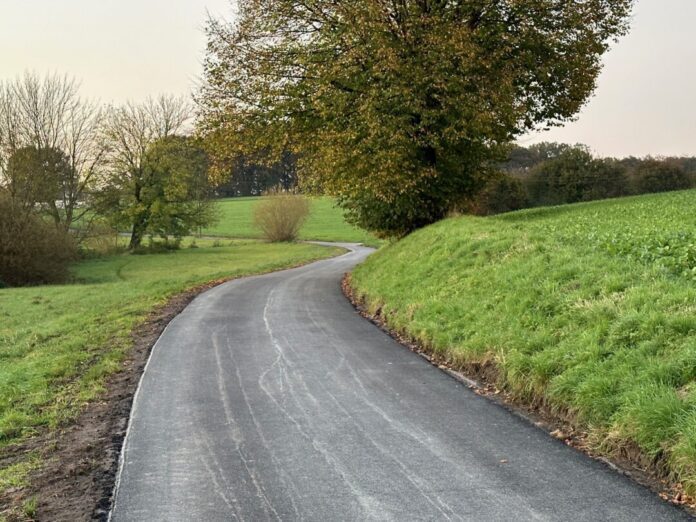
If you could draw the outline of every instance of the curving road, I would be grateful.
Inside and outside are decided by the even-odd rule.
[[[478,520],[487,521],[567,520],[688,521],[687,515],[662,502],[650,492],[570,448],[470,390],[398,344],[355,312],[338,288],[341,276],[368,255],[371,250],[350,244],[351,253],[297,269],[233,281],[202,294],[169,325],[156,345],[136,396],[111,518],[114,522],[137,521],[309,520],[314,521],[373,520]]]

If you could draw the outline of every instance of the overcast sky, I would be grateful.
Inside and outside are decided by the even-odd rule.
[[[205,43],[203,29],[207,10],[216,15],[231,15],[229,0],[0,0],[0,79],[12,78],[25,71],[69,73],[81,80],[84,94],[108,102],[119,102],[129,99],[137,100],[162,92],[188,94],[200,75]],[[542,140],[586,143],[600,155],[696,155],[696,17],[696,0],[638,0],[631,34],[620,41],[605,58],[606,65],[595,96],[575,121],[562,128],[524,138],[523,145]]]

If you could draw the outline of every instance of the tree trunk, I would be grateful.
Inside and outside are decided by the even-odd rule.
[[[133,222],[130,242],[129,247],[130,250],[134,250],[140,246],[145,232],[147,219],[145,212],[141,211],[135,218]],[[139,203],[141,202],[142,187],[140,183],[136,181],[134,188],[134,193],[135,201]]]
[[[144,234],[145,233],[147,220],[144,214],[140,214],[136,219],[133,224],[129,246],[129,249],[132,250],[137,249],[141,245]]]

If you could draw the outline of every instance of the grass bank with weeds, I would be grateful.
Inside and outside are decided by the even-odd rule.
[[[410,336],[462,369],[474,365],[494,366],[499,386],[525,402],[541,404],[587,433],[595,451],[607,454],[624,451],[684,485],[688,493],[696,495],[696,213],[696,190],[550,208],[534,209],[487,218],[460,217],[439,222],[379,251],[353,272],[353,290],[373,314],[378,310],[389,326]]]
[[[273,271],[336,255],[341,250],[306,244],[269,244],[253,241],[199,241],[196,248],[187,248],[165,253],[134,255],[123,254],[85,260],[74,267],[75,282],[71,284],[21,288],[0,288],[0,455],[13,455],[14,445],[43,430],[56,428],[75,418],[85,404],[99,398],[106,378],[118,370],[132,344],[131,331],[147,319],[148,314],[176,294],[210,281]],[[0,500],[6,491],[23,487],[28,472],[42,464],[32,454],[19,457],[0,471]]]

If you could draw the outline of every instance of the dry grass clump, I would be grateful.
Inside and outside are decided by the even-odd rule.
[[[284,242],[296,240],[300,229],[309,215],[310,209],[310,202],[306,197],[281,190],[272,190],[267,193],[264,199],[257,204],[254,210],[254,225],[261,230],[265,238],[272,242]]]

